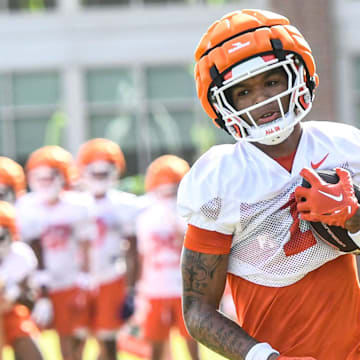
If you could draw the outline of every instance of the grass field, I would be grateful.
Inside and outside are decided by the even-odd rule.
[[[45,360],[62,360],[59,350],[57,334],[52,331],[45,331],[40,340],[40,345],[45,357]],[[173,360],[190,360],[184,340],[176,334],[171,337],[171,346],[173,353]],[[98,350],[96,342],[92,340],[89,340],[86,345],[84,356],[84,360],[96,360]],[[224,360],[224,358],[216,354],[204,347],[200,345],[201,360]],[[13,354],[10,348],[5,348],[3,360],[14,360]],[[139,360],[139,358],[122,352],[118,360]]]

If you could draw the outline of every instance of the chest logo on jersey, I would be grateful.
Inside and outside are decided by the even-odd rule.
[[[314,164],[311,160],[311,167],[314,169],[318,169],[324,162],[327,158],[329,154],[328,152],[319,162],[315,163]]]

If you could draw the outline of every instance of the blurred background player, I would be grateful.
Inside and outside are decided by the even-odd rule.
[[[13,334],[14,339],[7,340],[7,342],[14,350],[16,359],[20,358],[26,353],[30,357],[34,359],[41,358],[35,339],[39,332],[34,322],[29,315],[29,309],[33,304],[33,300],[34,290],[32,290],[24,277],[22,284],[23,290],[15,284],[13,285],[16,290],[12,297],[10,304],[11,311],[8,311],[6,317],[6,334]],[[14,204],[16,200],[26,192],[26,186],[25,175],[22,166],[13,160],[7,157],[0,157],[0,201],[5,201],[9,203]],[[0,236],[0,248],[1,264],[5,264],[5,254],[7,253],[11,243],[4,238]],[[17,304],[22,301],[28,308]],[[11,247],[22,248],[22,245],[15,245]],[[1,286],[6,286],[10,285],[3,282]],[[1,322],[3,322],[3,317],[0,316]],[[23,332],[22,328],[28,330]],[[25,328],[22,324],[27,324]]]
[[[105,360],[115,360],[117,355],[116,335],[123,323],[132,315],[134,307],[134,287],[137,277],[137,250],[135,233],[135,220],[139,209],[137,197],[132,194],[116,190],[115,186],[120,176],[124,174],[126,165],[122,151],[117,144],[107,139],[97,138],[85,143],[80,147],[77,158],[77,163],[81,174],[80,187],[92,195],[95,201],[96,217],[98,228],[98,236],[93,243],[91,254],[91,269],[95,284],[95,288],[92,300],[92,312],[91,325],[100,347],[100,354],[98,359]]]
[[[14,206],[8,202],[0,201],[0,306],[0,315],[2,319],[2,325],[3,343],[11,346],[14,352],[15,360],[43,360],[35,339],[40,333],[33,320],[31,319],[29,307],[31,307],[34,299],[33,292],[29,285],[29,279],[37,267],[37,263],[36,256],[28,245],[18,240],[18,234],[16,225],[15,210]]]
[[[176,197],[178,185],[183,176],[189,171],[189,164],[184,160],[174,155],[163,155],[153,161],[147,169],[145,177],[145,189],[150,200],[151,204],[139,217],[137,223],[137,233],[141,263],[141,276],[139,286],[139,294],[143,308],[139,310],[144,312],[143,327],[143,337],[150,342],[152,350],[151,360],[160,360],[164,354],[164,345],[169,340],[170,330],[175,326],[186,340],[192,359],[199,359],[197,344],[189,335],[185,327],[182,315],[181,302],[181,285],[180,258],[186,224],[176,213]]]
[[[8,202],[14,204],[17,198],[26,193],[26,183],[24,171],[21,165],[11,159],[7,157],[0,157],[0,200]]]
[[[96,227],[91,214],[91,198],[76,193],[68,190],[76,178],[76,167],[71,154],[59,146],[45,146],[35,151],[29,156],[26,166],[26,171],[31,192],[22,197],[17,204],[21,232],[23,239],[31,245],[38,257],[39,265],[36,280],[42,289],[40,298],[36,302],[32,313],[33,317],[42,328],[53,327],[59,335],[61,352],[64,360],[80,359],[86,332],[86,313],[87,291],[90,283],[89,270],[89,245],[96,232]]]

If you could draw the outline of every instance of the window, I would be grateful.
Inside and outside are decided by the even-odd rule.
[[[0,2],[0,10],[21,11],[32,11],[34,12],[45,11],[56,7],[56,0],[3,0],[1,1]]]
[[[219,5],[227,3],[235,2],[235,0],[82,0],[82,5],[85,7],[106,7],[110,6],[133,5],[137,5],[160,4],[182,4],[180,3],[189,4],[215,4]]]
[[[44,145],[47,141],[46,136],[52,133],[61,131],[52,119],[55,115],[60,98],[60,82],[58,72],[47,72],[3,74],[0,78],[0,134],[2,141],[1,149],[2,153],[13,158],[21,163],[25,163],[29,153]],[[59,145],[63,145],[60,141]]]
[[[99,137],[108,138],[118,143],[124,152],[127,163],[127,175],[132,175],[144,172],[149,162],[158,156],[167,153],[175,154],[185,158],[191,163],[201,153],[216,143],[233,142],[231,137],[224,132],[217,129],[207,117],[201,108],[196,95],[192,66],[180,64],[179,65],[147,66],[135,69],[130,67],[124,68],[90,69],[85,74],[88,121],[88,138]]]

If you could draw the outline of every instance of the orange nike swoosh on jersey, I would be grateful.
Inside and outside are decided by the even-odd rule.
[[[313,163],[311,160],[311,167],[314,169],[318,169],[326,159],[328,157],[329,153],[327,153],[322,160],[321,160],[317,163]]]

